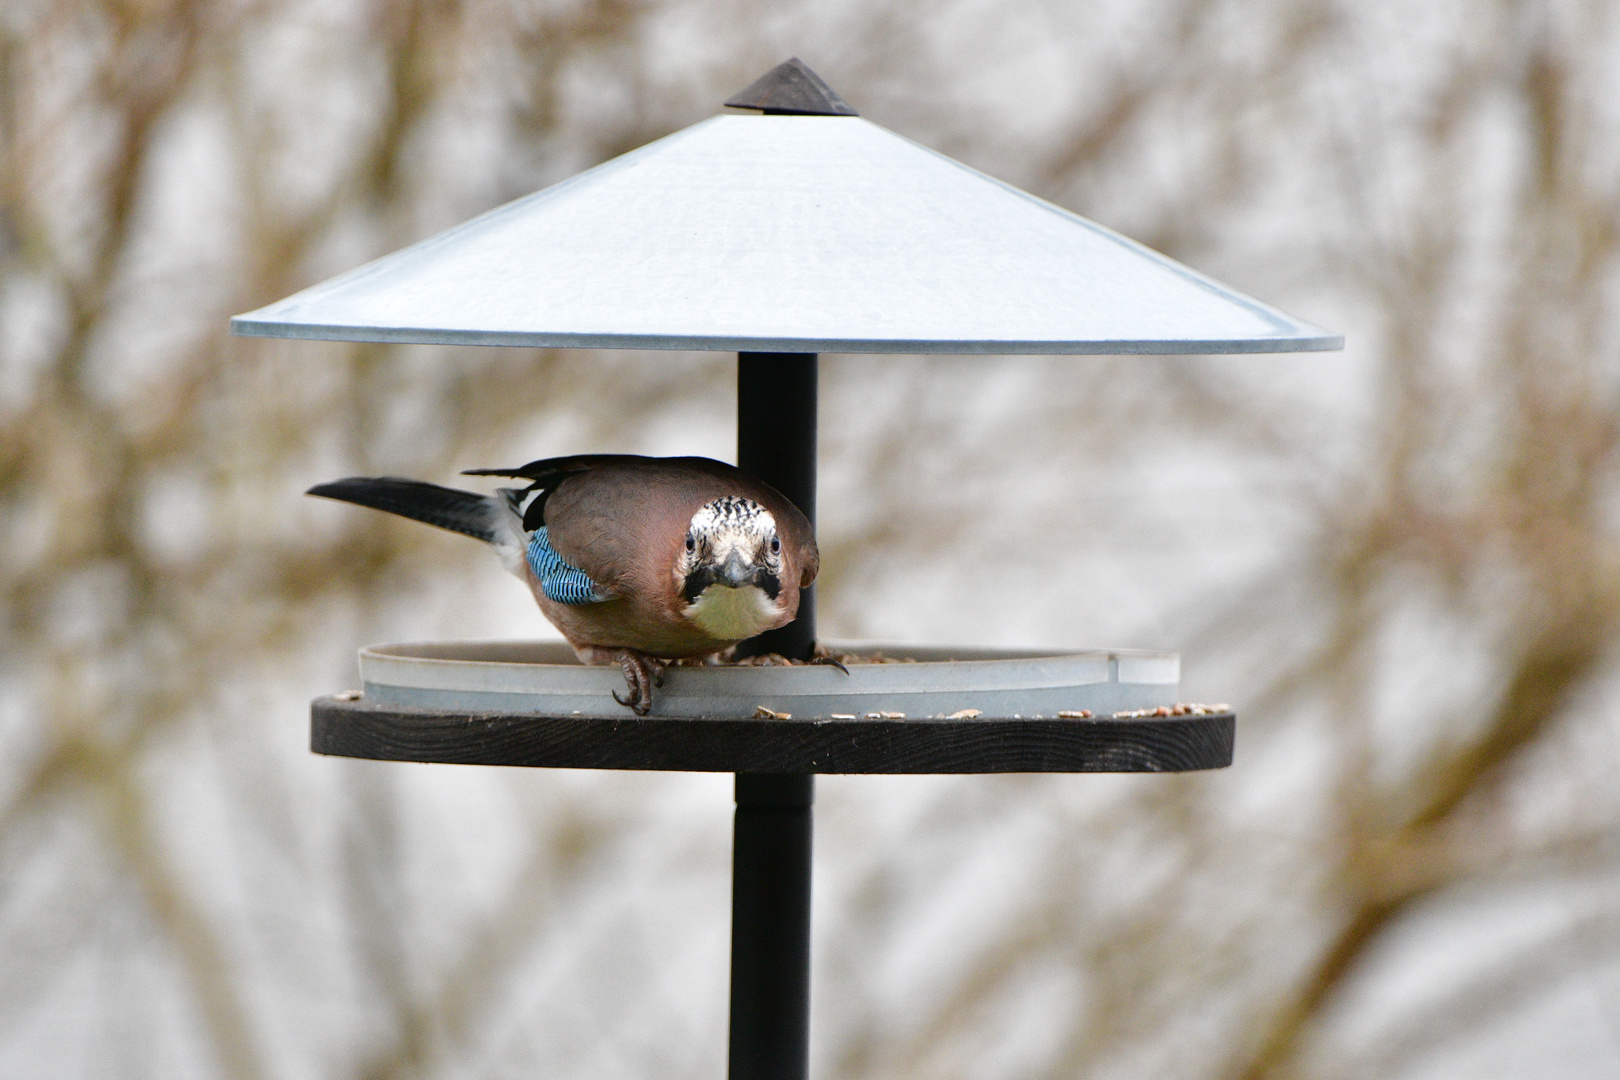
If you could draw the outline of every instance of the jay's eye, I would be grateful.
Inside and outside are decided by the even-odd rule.
[[[695,551],[695,539],[692,535],[688,534],[685,539],[685,548],[688,553]]]
[[[770,549],[773,554],[779,553],[781,546],[779,538],[773,537],[771,541]]]

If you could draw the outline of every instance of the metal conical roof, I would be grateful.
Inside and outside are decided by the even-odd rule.
[[[1226,287],[1091,221],[1059,208],[852,115],[725,115],[710,119],[231,322],[238,334],[319,339],[560,347],[819,352],[1051,353],[1233,353],[1335,349],[1343,339]]]

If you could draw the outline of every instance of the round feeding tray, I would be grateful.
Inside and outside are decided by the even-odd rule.
[[[1118,650],[1066,652],[829,643],[832,652],[885,662],[849,662],[847,672],[826,665],[672,667],[654,697],[652,715],[638,718],[611,698],[625,687],[618,667],[586,667],[560,642],[454,642],[371,646],[359,653],[364,695],[320,698],[313,705],[312,748],[321,753],[406,760],[561,767],[805,773],[1073,771],[1175,771],[1225,766],[1231,761],[1234,723],[1230,712],[1176,707],[1180,660],[1176,654]]]

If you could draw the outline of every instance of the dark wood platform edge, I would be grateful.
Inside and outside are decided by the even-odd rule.
[[[544,716],[502,713],[446,713],[322,697],[311,702],[311,749],[318,754],[397,761],[565,768],[766,773],[893,774],[1045,772],[1177,772],[1227,767],[1234,757],[1235,714],[1168,717],[1079,719],[979,718],[964,720],[806,720]]]

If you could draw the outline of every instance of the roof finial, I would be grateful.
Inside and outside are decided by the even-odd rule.
[[[725,102],[726,107],[762,110],[766,114],[826,115],[831,116],[858,116],[856,110],[851,107],[814,72],[795,56],[776,67]]]

